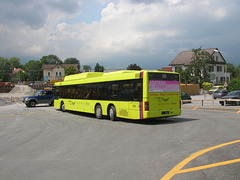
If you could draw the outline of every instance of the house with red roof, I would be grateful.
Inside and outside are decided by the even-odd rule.
[[[219,84],[225,81],[230,81],[230,73],[228,73],[225,71],[227,63],[226,62],[226,61],[219,50],[217,49],[219,48],[212,48],[208,49],[202,49],[207,52],[214,57],[215,64],[209,64],[209,68],[210,78],[213,84]],[[194,52],[192,51],[183,51],[179,53],[175,58],[175,59],[168,65],[172,67],[172,71],[175,72],[176,72],[177,69],[181,67],[184,71],[188,67],[190,66]]]

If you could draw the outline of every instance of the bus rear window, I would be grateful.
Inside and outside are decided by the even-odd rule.
[[[165,80],[170,81],[179,81],[179,75],[177,74],[163,73],[149,73],[149,80],[163,80],[167,81]]]
[[[180,87],[179,86],[179,76],[178,74],[158,73],[149,73],[149,92],[179,92]]]

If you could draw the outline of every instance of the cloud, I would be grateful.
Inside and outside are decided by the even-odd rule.
[[[233,55],[234,49],[236,52],[240,40],[237,34],[240,29],[239,16],[240,14],[238,10],[240,5],[233,0],[224,0],[220,2],[216,0],[205,0],[201,1],[193,0],[164,0],[160,1],[154,0],[150,1],[144,0],[139,1],[133,0],[114,1],[108,0],[96,0],[96,3],[101,3],[103,7],[100,20],[89,23],[79,22],[69,24],[67,19],[74,18],[81,16],[82,10],[81,11],[82,4],[88,2],[75,0],[68,1],[60,0],[48,0],[38,1],[30,0],[26,2],[17,0],[8,1],[4,0],[0,8],[0,37],[4,42],[4,46],[0,46],[0,54],[10,57],[15,56],[32,56],[41,58],[42,56],[50,54],[56,54],[62,59],[70,57],[75,57],[79,59],[82,65],[99,62],[109,67],[126,67],[128,64],[135,63],[147,68],[166,66],[182,49],[186,50],[202,46],[205,48],[216,47],[223,50],[228,58],[233,58],[238,55]],[[229,52],[223,49],[232,49]]]

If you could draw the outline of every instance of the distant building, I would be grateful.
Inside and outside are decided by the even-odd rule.
[[[20,80],[16,77],[16,74],[20,71],[22,71],[24,73],[26,72],[20,68],[14,68],[12,72],[13,73],[9,73],[10,78],[12,82],[16,82]]]
[[[209,64],[209,71],[212,83],[215,84],[219,84],[225,81],[230,81],[230,73],[225,72],[226,62],[224,58],[220,52],[217,48],[212,48],[210,49],[202,49],[204,50],[214,57],[215,63],[216,64]],[[190,51],[181,51],[177,56],[169,65],[172,67],[172,71],[175,72],[176,72],[177,69],[181,67],[183,70],[187,69],[188,66],[190,66],[194,52]]]
[[[65,76],[64,73],[66,68],[70,66],[73,66],[77,71],[78,69],[78,64],[45,64],[47,65],[43,65],[42,70],[43,68],[43,75],[44,81],[47,81],[60,80]]]
[[[161,71],[165,71],[172,72],[172,67],[163,67],[162,66]]]

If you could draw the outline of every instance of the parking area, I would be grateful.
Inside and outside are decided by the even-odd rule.
[[[236,105],[230,105],[222,106],[219,102],[220,99],[214,99],[212,95],[207,94],[205,95],[192,95],[191,98],[192,98],[191,103],[189,103],[185,101],[183,101],[183,107],[197,107],[208,108],[212,108],[229,109],[239,109],[240,111],[240,106]],[[189,99],[188,101],[190,102]]]
[[[110,179],[131,179],[135,180],[144,179],[154,180],[163,178],[163,180],[170,179],[184,179],[236,179],[240,177],[239,170],[240,129],[238,113],[203,111],[194,110],[189,108],[183,108],[181,116],[175,117],[145,120],[140,121],[124,119],[114,122],[104,119],[100,120],[91,115],[73,112],[62,112],[46,105],[40,105],[30,109],[21,103],[12,103],[12,104],[1,106],[0,111],[1,116],[0,125],[0,173],[2,179],[15,179],[19,180],[34,179]]]

